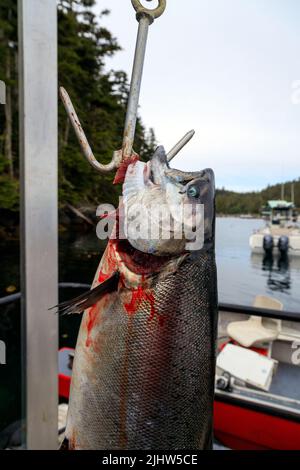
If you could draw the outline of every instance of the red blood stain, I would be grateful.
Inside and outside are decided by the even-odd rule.
[[[134,290],[131,291],[131,299],[129,303],[125,303],[124,306],[128,314],[135,314],[138,307],[143,300],[148,300],[145,292],[141,286],[138,286],[138,288]]]
[[[107,219],[116,220],[117,218],[117,210],[113,211],[109,213],[100,214],[99,216],[100,220]]]
[[[121,260],[128,269],[132,272],[136,274],[150,274],[160,272],[168,261],[173,258],[170,256],[157,256],[141,252],[132,247],[128,241],[129,240],[117,240],[114,242],[117,251]]]
[[[75,432],[73,429],[72,432],[71,436],[69,440],[68,446],[68,450],[75,450],[76,448],[76,439]]]
[[[155,299],[152,290],[146,290],[140,285],[135,289],[131,289],[131,299],[129,303],[124,303],[124,307],[126,311],[129,315],[134,315],[142,302],[145,301],[149,303],[150,309],[150,314],[148,320],[150,322],[156,317],[157,317],[160,325],[162,326],[164,322],[164,317],[160,316],[155,307]]]
[[[86,347],[88,347],[90,346],[92,342],[91,337],[91,332],[96,321],[97,316],[98,312],[98,304],[95,304],[90,308],[88,312],[87,331]]]
[[[98,278],[99,284],[103,283],[105,281],[110,278],[110,274],[107,274],[101,271],[100,272]]]
[[[160,259],[152,255],[141,253],[131,247],[126,240],[109,240],[107,250],[100,270],[98,275],[97,284],[101,284],[111,277],[114,272],[118,271],[118,267],[116,257],[116,250],[120,256],[120,261],[126,265],[131,271],[141,275],[141,284],[135,289],[130,289],[131,300],[123,305],[128,315],[132,315],[136,313],[141,303],[144,301],[149,303],[150,313],[148,321],[152,321],[156,317],[160,325],[164,325],[164,318],[157,311],[155,304],[155,300],[153,292],[148,288],[144,288],[145,274],[158,271],[171,257],[160,257]],[[99,302],[88,310],[88,318],[86,326],[87,332],[86,346],[88,347],[92,345],[91,332],[97,320],[100,311],[105,307],[102,303],[100,307]],[[127,289],[124,276],[121,275],[120,280],[121,286]]]
[[[115,252],[114,244],[112,240],[110,240],[108,244],[106,255],[105,254],[106,258],[103,263],[103,269],[101,269],[98,276],[98,280],[99,284],[105,281],[113,275],[113,273],[117,271],[117,267],[116,263]]]
[[[113,184],[118,184],[123,182],[125,178],[128,167],[130,164],[135,163],[139,160],[139,156],[137,155],[132,155],[132,156],[124,160],[121,164],[117,171],[114,179]]]

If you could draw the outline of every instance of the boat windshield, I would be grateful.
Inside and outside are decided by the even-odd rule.
[[[279,208],[274,208],[271,213],[271,223],[276,225],[280,225],[282,222],[291,221],[292,221],[293,215],[292,211],[291,209],[283,208],[277,207]]]

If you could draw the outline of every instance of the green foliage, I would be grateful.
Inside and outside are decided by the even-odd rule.
[[[4,106],[0,105],[0,174],[7,175],[7,179],[11,178],[10,174],[13,170],[14,165],[17,160],[18,148],[18,123],[17,104],[18,100],[17,91],[17,2],[14,0],[1,0],[0,5],[0,80],[3,80],[6,84],[10,99],[9,101],[11,116],[11,124],[14,130],[13,136],[6,128],[6,115]],[[11,161],[10,163],[7,155],[8,151],[6,147],[7,143],[4,137],[8,135],[11,146]],[[15,192],[12,196],[13,201],[16,196]]]
[[[95,156],[103,163],[108,163],[111,159],[114,151],[121,147],[129,89],[127,75],[121,71],[106,72],[104,68],[106,58],[121,50],[118,42],[103,25],[103,17],[110,13],[105,9],[97,19],[93,11],[95,0],[58,0],[58,57],[59,85],[66,88],[76,109]],[[120,188],[112,185],[113,175],[100,175],[88,164],[81,153],[78,143],[63,106],[59,101],[59,201],[61,206],[67,203],[78,205],[89,203],[111,202],[116,204]],[[0,78],[11,86],[13,98],[13,127],[12,146],[14,162],[14,178],[10,175],[4,147],[5,133],[5,119],[4,106],[0,106],[0,208],[18,210],[18,118],[17,57],[17,2],[13,0],[1,0],[0,11]],[[139,118],[137,125],[135,149],[144,158],[149,158],[155,147],[155,137],[153,131],[146,132]],[[5,72],[7,54],[11,54],[12,75],[9,81]]]
[[[103,19],[110,11],[103,11],[98,19],[93,12],[94,0],[58,0],[58,56],[59,84],[65,87],[70,95],[95,155],[104,164],[111,160],[113,151],[121,147],[129,89],[127,75],[122,71],[106,72],[104,68],[106,58],[121,50],[118,42],[103,25]],[[17,2],[13,0],[0,0],[0,77],[12,90],[12,110],[13,132],[12,138],[13,178],[5,152],[5,118],[4,107],[0,105],[0,208],[17,211],[19,196],[18,173],[19,166],[18,155],[18,99],[17,76]],[[71,127],[63,105],[59,102],[59,198],[60,204],[70,203],[75,205],[86,204],[97,204],[103,202],[117,203],[120,187],[112,185],[113,175],[106,176],[98,174],[85,160],[81,153],[77,140]],[[223,189],[217,191],[217,212],[225,214],[258,213],[267,200],[280,198],[280,185],[271,186],[260,192],[237,193]],[[137,124],[135,149],[143,159],[149,159],[156,145],[154,132],[151,128],[147,133],[139,118]],[[296,205],[300,207],[300,180],[295,182]],[[7,57],[10,64],[10,77],[7,72]]]
[[[17,180],[8,178],[6,175],[0,175],[0,208],[8,209],[9,210],[14,211],[18,210],[19,204],[19,184]]]
[[[91,9],[95,2],[90,0],[73,2],[64,0],[59,2],[58,16],[59,20],[59,83],[67,89],[75,106],[88,139],[95,155],[103,163],[107,163],[111,160],[114,150],[121,148],[126,109],[129,91],[129,87],[126,74],[121,71],[106,73],[104,69],[105,57],[112,55],[121,48],[108,30],[99,25]],[[112,175],[108,176],[100,175],[88,164],[80,153],[79,146],[61,103],[59,109],[59,132],[60,154],[59,193],[61,202],[70,202],[74,204],[87,203],[111,202],[116,204],[120,188],[112,185]],[[139,119],[137,126],[135,145],[136,151],[146,158],[153,152],[155,144],[155,138],[148,137]],[[105,11],[101,15],[99,20],[110,12]]]

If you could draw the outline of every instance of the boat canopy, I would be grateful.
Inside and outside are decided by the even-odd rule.
[[[269,200],[267,203],[267,208],[272,210],[275,209],[293,209],[295,206],[293,202],[288,202],[284,200]]]

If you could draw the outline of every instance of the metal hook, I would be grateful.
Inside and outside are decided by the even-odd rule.
[[[166,7],[166,0],[159,0],[159,4],[157,8],[153,9],[144,8],[138,0],[132,0],[132,4],[137,12],[137,19],[139,24],[135,54],[129,95],[123,139],[122,149],[114,152],[112,160],[109,164],[103,165],[96,160],[79,121],[78,117],[66,90],[62,88],[60,90],[61,97],[78,139],[82,150],[87,160],[95,169],[101,173],[107,173],[115,170],[120,167],[122,161],[128,159],[134,154],[133,147],[136,125],[139,99],[146,48],[149,26],[153,23],[154,19],[162,15]]]
[[[60,95],[65,108],[73,127],[81,147],[83,153],[87,160],[93,167],[95,169],[101,173],[109,173],[115,170],[120,166],[121,160],[121,156],[119,152],[114,152],[112,160],[109,164],[102,164],[97,161],[92,151],[82,127],[76,112],[74,108],[70,98],[66,90],[62,87],[60,87]]]
[[[167,160],[170,162],[182,149],[193,137],[195,134],[195,132],[196,131],[192,130],[188,132],[168,153],[167,156]]]
[[[166,0],[159,0],[159,6],[155,9],[148,9],[144,7],[141,4],[139,0],[131,0],[133,6],[137,12],[137,19],[139,24],[133,68],[130,89],[125,125],[123,140],[122,151],[123,159],[130,158],[133,152],[133,145],[135,133],[138,107],[140,92],[143,70],[148,34],[149,26],[153,23],[154,19],[162,15],[166,7]]]

